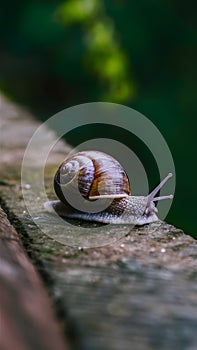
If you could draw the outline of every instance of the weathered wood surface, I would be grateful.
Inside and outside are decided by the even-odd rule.
[[[15,113],[14,117],[9,114],[9,109],[11,105],[4,102],[4,107],[9,119],[3,119],[4,125],[2,142],[3,152],[3,158],[0,169],[1,179],[0,193],[2,200],[2,204],[9,213],[9,218],[15,226],[26,250],[42,276],[54,303],[57,313],[61,319],[65,328],[65,333],[69,338],[72,349],[137,350],[161,349],[194,350],[197,345],[197,271],[196,254],[197,250],[196,241],[171,225],[161,222],[139,228],[131,229],[128,235],[128,227],[118,227],[119,233],[116,240],[102,247],[81,250],[79,247],[83,241],[81,235],[75,239],[75,225],[66,232],[63,223],[56,225],[53,217],[44,212],[41,200],[36,191],[39,181],[35,176],[35,184],[27,188],[27,197],[36,211],[38,222],[43,223],[47,226],[47,235],[35,225],[35,219],[28,214],[21,194],[20,179],[20,167],[25,147],[37,124],[18,109],[12,107]],[[47,164],[45,181],[49,194],[51,190],[51,176],[64,154],[69,149],[60,143]],[[52,238],[57,234],[60,241],[62,236],[67,234],[71,237],[62,244]],[[81,228],[91,229],[91,224],[80,226],[81,222],[74,222]],[[106,226],[102,229],[106,232],[112,230]],[[94,234],[94,226],[91,233]]]
[[[41,350],[68,349],[63,340],[63,337],[57,325],[49,298],[33,266],[24,253],[20,243],[18,235],[13,227],[7,219],[6,215],[0,207],[0,350],[18,349],[23,350],[34,349]]]

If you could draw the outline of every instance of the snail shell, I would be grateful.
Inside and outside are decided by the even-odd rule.
[[[70,157],[64,162],[61,164],[54,177],[54,188],[58,197],[63,203],[68,204],[62,190],[64,185],[72,191],[79,190],[83,197],[90,200],[101,198],[120,198],[128,196],[130,193],[130,186],[127,174],[117,160],[110,156],[102,152],[96,151],[86,151],[82,152],[79,152]]]
[[[147,196],[131,196],[128,176],[119,162],[109,155],[102,152],[90,150],[76,153],[69,157],[61,164],[56,173],[54,179],[54,189],[60,201],[50,201],[45,203],[45,208],[50,212],[56,211],[60,216],[90,221],[94,221],[113,224],[123,224],[144,225],[158,220],[156,208],[154,202],[164,199],[173,198],[173,195],[154,197],[172,175],[170,172],[153,191]],[[98,212],[86,212],[82,210],[77,210],[69,204],[64,193],[64,187],[72,195],[80,192],[80,196],[84,197],[84,202],[99,199],[101,201],[111,197],[112,201],[107,208]]]

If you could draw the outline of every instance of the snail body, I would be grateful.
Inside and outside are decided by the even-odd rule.
[[[50,212],[56,212],[63,217],[110,224],[121,224],[144,225],[158,220],[156,208],[154,202],[164,199],[173,198],[172,194],[168,196],[154,197],[172,175],[170,172],[153,191],[148,196],[131,196],[130,187],[128,176],[119,162],[109,155],[105,153],[97,151],[84,151],[74,154],[68,158],[61,164],[56,173],[54,179],[54,188],[59,200],[46,202],[44,207]],[[109,206],[99,211],[92,212],[84,210],[86,202],[94,204],[95,200],[99,200],[101,203],[110,200]],[[81,207],[77,209],[69,203],[68,198],[75,197],[81,200]],[[68,197],[64,194],[66,189]]]

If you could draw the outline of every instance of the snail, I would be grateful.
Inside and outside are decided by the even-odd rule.
[[[112,224],[125,224],[142,225],[151,223],[155,221],[159,220],[156,214],[158,211],[154,203],[161,200],[173,198],[173,195],[156,197],[157,193],[172,175],[170,172],[153,191],[146,196],[132,196],[130,192],[130,186],[128,177],[120,163],[111,156],[105,153],[98,151],[93,151],[89,150],[76,153],[69,157],[61,164],[56,173],[54,179],[54,188],[59,200],[49,201],[45,203],[45,208],[50,212],[56,211],[59,215],[64,217],[96,222]],[[103,201],[110,200],[110,204],[102,210],[97,212],[84,211],[85,205],[82,210],[77,209],[69,203],[64,193],[64,189],[68,189],[70,197],[74,196],[79,193],[83,203],[94,203],[96,199]]]

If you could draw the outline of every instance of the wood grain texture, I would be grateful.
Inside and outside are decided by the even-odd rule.
[[[64,342],[52,311],[48,296],[44,289],[40,280],[33,266],[26,256],[21,245],[17,234],[15,230],[8,220],[5,213],[0,208],[0,350],[7,350],[17,349],[24,350],[55,350],[53,349],[63,350],[68,349]]]
[[[197,338],[197,259],[197,242],[181,230],[161,221],[141,227],[113,226],[99,226],[99,234],[95,224],[78,221],[55,221],[54,216],[45,212],[39,188],[40,177],[37,176],[37,169],[42,165],[38,151],[55,140],[55,134],[47,129],[43,129],[42,141],[35,153],[31,153],[29,175],[26,188],[22,194],[21,181],[21,166],[24,153],[32,134],[39,125],[24,112],[9,102],[2,101],[0,119],[3,131],[0,140],[2,148],[0,167],[0,196],[11,221],[15,227],[25,248],[43,279],[53,301],[65,332],[73,350],[196,350]],[[51,314],[48,296],[43,290],[32,266],[25,256],[17,235],[2,212],[1,216],[0,265],[0,293],[1,325],[1,350],[24,349],[62,349],[58,342],[59,333]],[[57,142],[55,151],[51,152],[45,165],[45,186],[50,199],[55,199],[51,184],[53,176],[60,163],[64,160],[69,151],[68,145]],[[28,201],[28,207],[25,206],[24,194]],[[33,210],[33,215],[28,212],[27,208]]]

